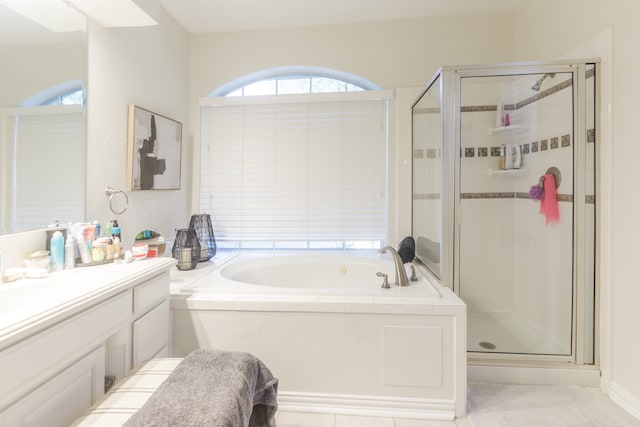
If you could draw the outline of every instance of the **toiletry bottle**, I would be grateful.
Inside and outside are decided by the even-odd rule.
[[[504,169],[513,169],[513,157],[512,144],[506,144],[505,147],[505,156]]]
[[[71,269],[75,268],[75,259],[74,242],[71,233],[68,233],[64,248],[65,249],[64,264],[64,269]]]
[[[112,233],[111,228],[112,230],[112,225],[111,221],[107,221],[104,228],[104,237],[108,237],[110,238],[112,237]]]
[[[55,231],[52,236],[50,242],[51,266],[51,271],[54,272],[62,270],[64,267],[64,239],[63,234],[59,231]]]
[[[113,256],[114,262],[119,262],[121,259],[121,245],[120,238],[116,236],[113,240]]]
[[[78,247],[82,264],[87,264],[91,263],[92,259],[90,251],[82,233],[79,233],[78,238]]]
[[[112,221],[111,234],[111,236],[114,240],[116,236],[117,237],[121,240],[121,229],[116,219]]]
[[[505,163],[506,147],[504,144],[500,146],[500,152],[498,162],[498,169],[500,170],[504,170],[505,168]]]
[[[519,144],[515,144],[512,146],[513,160],[513,168],[516,169],[520,169],[520,168],[522,164],[522,154],[521,147]]]
[[[112,227],[112,237],[114,240],[117,236],[120,240],[121,238],[121,232],[120,227],[119,227],[115,226],[117,227]]]
[[[101,227],[100,223],[96,220],[91,224],[95,226],[95,237],[96,239],[100,237],[101,235]]]

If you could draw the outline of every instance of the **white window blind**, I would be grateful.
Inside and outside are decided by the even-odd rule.
[[[202,125],[200,202],[202,211],[212,214],[217,239],[221,247],[322,249],[377,248],[387,240],[387,108],[389,92],[369,91],[347,94],[285,95],[244,98],[205,98],[201,100]]]
[[[85,183],[84,168],[85,148],[84,114],[82,106],[70,106],[10,108],[5,115],[7,121],[5,141],[12,141],[14,158],[11,188],[13,206],[12,219],[12,231],[29,230],[45,226],[57,220],[64,222],[75,222],[84,220],[84,191]]]

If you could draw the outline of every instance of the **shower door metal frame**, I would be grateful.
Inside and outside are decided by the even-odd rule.
[[[595,262],[595,296],[594,307],[585,307],[584,301],[585,283],[584,279],[585,265],[585,210],[578,208],[576,201],[584,201],[586,196],[585,173],[584,167],[576,167],[577,163],[584,165],[586,153],[586,64],[594,64],[596,73],[595,110],[599,111],[599,87],[598,83],[599,59],[583,60],[500,64],[441,67],[432,81],[440,74],[443,130],[443,158],[442,219],[443,235],[441,253],[441,282],[460,296],[460,179],[456,179],[461,167],[461,146],[460,115],[462,78],[554,73],[571,73],[573,81],[573,148],[574,152],[573,189],[573,235],[572,298],[571,355],[559,355],[500,353],[474,353],[470,359],[482,362],[521,362],[529,365],[533,363],[547,366],[555,364],[565,367],[569,363],[582,366],[585,362],[584,335],[584,323],[577,320],[588,310],[593,310],[593,362],[587,365],[599,365],[598,339],[599,335],[597,308],[599,304],[598,268]],[[596,112],[596,130],[598,116]],[[598,157],[596,152],[596,166]]]

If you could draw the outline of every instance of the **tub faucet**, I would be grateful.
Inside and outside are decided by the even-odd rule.
[[[389,251],[393,257],[395,266],[395,284],[398,286],[406,286],[410,285],[402,259],[394,248],[390,246],[385,246],[378,252],[383,254]]]

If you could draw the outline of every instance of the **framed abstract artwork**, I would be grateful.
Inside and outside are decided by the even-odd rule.
[[[180,189],[181,181],[181,165],[182,123],[134,105],[129,105],[128,120],[127,184],[129,191],[138,190],[175,190]]]

